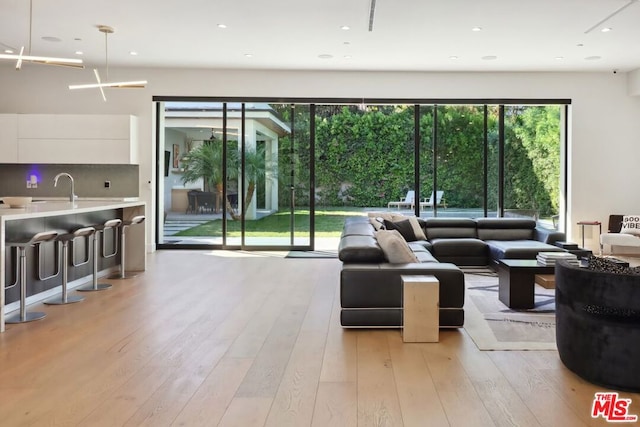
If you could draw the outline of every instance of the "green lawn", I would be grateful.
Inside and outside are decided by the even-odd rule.
[[[324,208],[315,211],[315,237],[339,237],[343,228],[344,221],[347,216],[365,215],[361,208],[341,207],[343,208]],[[246,231],[245,235],[249,237],[285,237],[289,236],[291,216],[288,212],[279,212],[257,220],[249,220],[245,221]],[[197,236],[201,237],[222,235],[222,219],[211,221],[177,233],[176,236]],[[295,211],[295,235],[301,237],[309,237],[309,230],[310,214],[309,210],[300,209]],[[240,237],[240,221],[227,220],[228,237]]]

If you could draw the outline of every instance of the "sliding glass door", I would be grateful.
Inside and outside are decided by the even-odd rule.
[[[310,105],[278,104],[244,104],[244,129],[240,147],[240,173],[239,188],[243,188],[241,199],[242,219],[244,234],[243,248],[267,247],[272,248],[311,248],[311,243],[310,158]],[[257,120],[246,120],[258,111],[270,117],[269,122]]]
[[[267,99],[243,100],[215,100],[165,99],[158,103],[158,205],[159,219],[158,240],[160,248],[179,247],[237,249],[336,249],[345,217],[380,211],[399,212],[427,217],[533,217],[548,228],[562,225],[564,191],[562,151],[566,144],[566,107],[561,103],[505,103],[441,102],[356,101],[312,103],[301,100],[271,102]]]
[[[310,248],[312,240],[312,218],[310,158],[310,105],[176,101],[159,103],[159,147],[167,159],[158,164],[164,188],[162,202],[164,212],[159,243],[175,246],[215,247],[232,249],[269,248],[273,249]]]

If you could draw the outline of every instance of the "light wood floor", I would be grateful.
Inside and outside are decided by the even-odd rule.
[[[36,306],[49,314],[45,320],[21,325],[8,325],[6,333],[0,335],[0,425],[167,426],[581,426],[608,425],[604,420],[589,417],[594,392],[603,390],[582,381],[563,367],[555,351],[501,352],[480,352],[464,330],[442,330],[439,344],[403,344],[398,330],[343,330],[339,324],[338,285],[340,262],[332,259],[287,259],[267,254],[190,251],[159,251],[149,257],[147,272],[135,279],[113,282],[113,290],[86,294],[85,302],[66,306]],[[621,394],[632,399],[631,412],[640,415],[640,394]]]

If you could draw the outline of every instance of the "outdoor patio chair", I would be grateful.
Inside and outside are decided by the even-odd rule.
[[[444,191],[440,190],[441,191],[436,191],[435,197],[436,199],[436,205],[438,206],[442,206],[446,208],[446,202],[443,202],[443,197]],[[434,193],[432,192],[431,196],[427,202],[426,197],[425,200],[420,202],[420,208],[431,207],[435,206],[434,205]]]
[[[203,213],[207,212],[210,213],[214,213],[215,205],[215,194],[212,192],[200,192],[196,195],[197,211],[199,213]]]
[[[409,190],[406,195],[404,199],[405,200],[396,201],[392,201],[388,202],[388,208],[395,206],[399,209],[401,208],[399,207],[405,207],[413,208],[415,200],[415,191],[413,190]]]
[[[188,205],[186,211],[186,213],[196,213],[197,209],[197,199],[196,199],[199,192],[198,190],[190,190],[192,191],[188,191],[187,195],[188,201]]]

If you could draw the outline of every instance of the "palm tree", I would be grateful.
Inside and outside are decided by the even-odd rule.
[[[205,183],[205,190],[212,191],[214,188],[221,195],[224,181],[223,168],[223,157],[222,142],[212,139],[203,142],[201,145],[191,150],[183,160],[185,169],[181,179],[184,184],[197,181],[202,178]],[[232,180],[237,178],[237,154],[235,150],[227,150],[227,156],[228,160],[227,177]],[[234,220],[240,219],[232,208],[227,197],[225,201],[228,211]]]
[[[207,141],[189,152],[184,160],[185,168],[182,178],[183,183],[194,182],[202,178],[206,182],[206,187],[210,190],[214,188],[221,194],[224,180],[222,165],[223,158],[222,151],[222,142],[213,139]],[[245,164],[245,179],[247,183],[246,192],[244,199],[245,203],[242,215],[246,215],[248,208],[253,197],[258,179],[267,177],[271,180],[277,173],[275,166],[266,161],[264,145],[259,145],[255,151],[246,151],[244,156]],[[239,162],[237,150],[229,149],[227,153],[227,179],[237,179],[239,174]],[[241,216],[232,207],[227,196],[225,201],[228,213],[233,220],[240,220]]]
[[[256,147],[255,151],[246,151],[244,156],[245,166],[245,178],[247,182],[247,186],[245,198],[244,197],[245,203],[243,213],[245,216],[254,194],[257,181],[261,178],[274,179],[277,175],[277,166],[266,160],[265,155],[265,150],[264,143]]]

